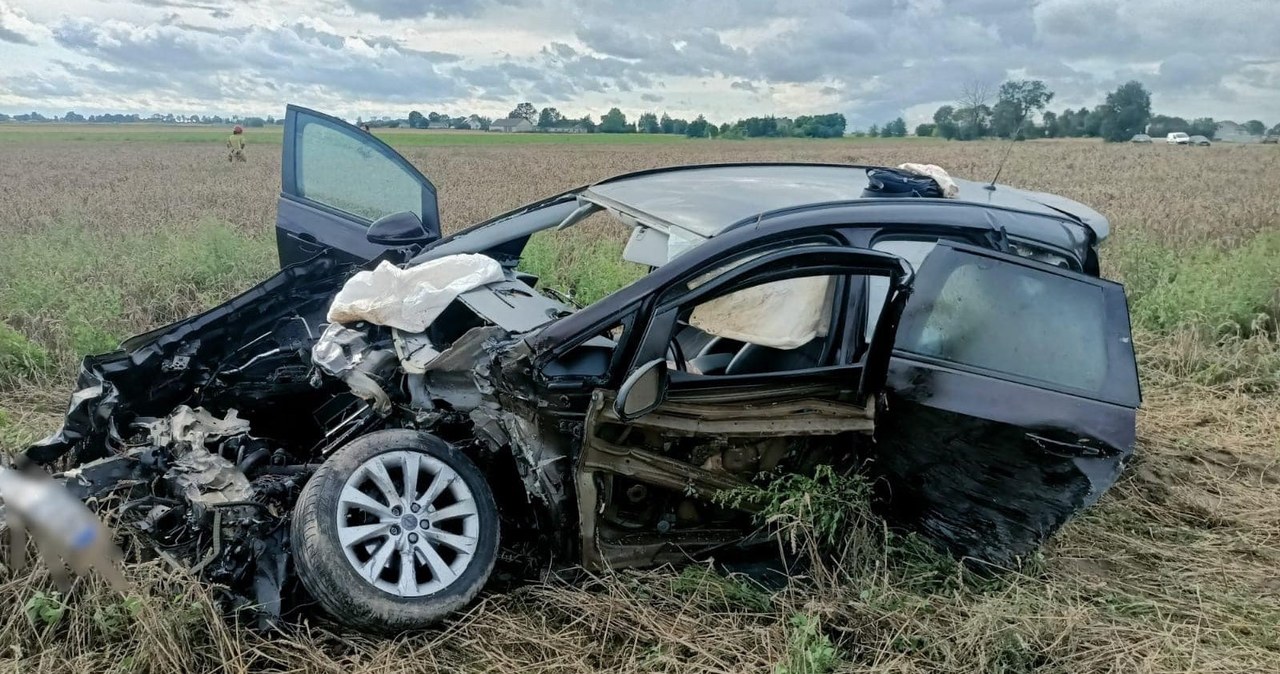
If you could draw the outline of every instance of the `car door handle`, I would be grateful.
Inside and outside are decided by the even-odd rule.
[[[1057,440],[1045,437],[1028,431],[1024,437],[1050,454],[1067,458],[1103,457],[1114,455],[1115,451],[1109,447],[1091,444],[1087,438],[1082,438],[1076,442]]]
[[[316,253],[327,248],[324,244],[320,243],[316,237],[309,233],[299,233],[289,232],[288,236],[299,243],[299,248],[303,251],[309,254]]]

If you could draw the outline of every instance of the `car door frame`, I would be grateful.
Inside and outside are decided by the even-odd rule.
[[[393,251],[397,247],[375,244],[367,240],[367,231],[373,220],[306,197],[299,182],[300,138],[306,124],[319,123],[339,132],[393,162],[420,186],[421,194],[420,208],[423,227],[433,242],[441,237],[438,195],[435,185],[404,157],[380,139],[339,118],[304,107],[289,104],[286,110],[282,143],[281,180],[276,225],[277,248],[282,267],[319,255],[326,255],[344,262],[365,263]]]

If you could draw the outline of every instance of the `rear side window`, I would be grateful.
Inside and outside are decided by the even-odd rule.
[[[1067,389],[1101,395],[1113,381],[1110,364],[1119,352],[1110,342],[1118,338],[1129,347],[1127,318],[1123,318],[1123,334],[1117,338],[1113,312],[1109,312],[1104,288],[1093,283],[990,257],[964,254],[948,249],[937,249],[925,263],[928,278],[922,278],[903,315],[895,344],[898,350]]]
[[[359,133],[330,126],[320,121],[306,121],[302,127],[298,143],[297,185],[300,196],[371,221],[389,214],[408,211],[422,217],[422,187],[415,176],[394,160],[359,138]]]

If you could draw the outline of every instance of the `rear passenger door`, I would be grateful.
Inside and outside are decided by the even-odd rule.
[[[337,118],[293,105],[287,107],[282,150],[282,179],[277,218],[277,246],[282,267],[323,254],[344,262],[369,262],[391,249],[368,241],[366,236],[370,223],[384,216],[407,211],[418,216],[431,240],[441,237],[436,188],[414,166],[376,137]]]
[[[1136,413],[1140,398],[1126,299],[1121,285],[1015,256],[940,240],[918,269],[914,292],[901,317],[886,383],[884,405],[876,425],[876,454],[873,461],[889,516],[940,540],[958,555],[1004,566],[1036,548],[1078,510],[1092,504],[1114,481],[1133,451]]]

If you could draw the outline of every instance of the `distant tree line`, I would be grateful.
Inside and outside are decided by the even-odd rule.
[[[1003,82],[995,92],[980,84],[966,85],[955,105],[943,105],[934,112],[932,123],[919,124],[915,129],[916,136],[931,136],[954,140],[970,140],[993,136],[1007,139],[1093,137],[1112,142],[1126,141],[1138,134],[1146,133],[1152,136],[1164,136],[1171,132],[1180,131],[1213,139],[1219,123],[1209,116],[1188,121],[1183,118],[1152,114],[1150,94],[1142,83],[1131,80],[1108,93],[1103,103],[1093,108],[1065,109],[1058,113],[1047,109],[1055,94],[1040,80],[1017,80]],[[1267,132],[1266,124],[1258,120],[1250,120],[1241,126],[1250,134],[1261,135]],[[1269,131],[1280,135],[1280,123]],[[872,126],[871,136],[878,128]]]
[[[939,106],[929,122],[916,125],[913,134],[955,140],[970,140],[988,137],[1023,139],[1036,138],[1097,137],[1110,141],[1124,141],[1141,132],[1159,137],[1177,131],[1214,138],[1219,123],[1210,117],[1188,119],[1151,113],[1150,94],[1140,82],[1129,81],[1108,94],[1103,103],[1093,108],[1048,110],[1055,94],[1041,80],[1009,80],[994,89],[978,82],[965,85],[955,103]],[[844,114],[834,113],[789,117],[755,116],[715,125],[700,114],[693,120],[672,117],[666,113],[644,112],[633,122],[617,107],[609,109],[597,124],[589,114],[579,118],[568,117],[552,106],[537,109],[531,102],[521,102],[508,113],[507,118],[524,118],[539,131],[554,132],[673,134],[695,138],[840,137],[850,132]],[[46,117],[37,112],[14,115],[0,114],[0,121],[93,123],[240,124],[251,128],[282,124],[284,118],[205,115],[154,114],[144,117],[137,114],[104,114],[83,116],[71,110],[61,117]],[[417,128],[488,129],[494,120],[480,115],[454,115],[413,110],[403,119],[380,117],[356,122],[374,128]],[[903,137],[909,133],[905,120],[901,117],[851,133],[856,136]],[[1261,120],[1250,120],[1239,126],[1252,135],[1280,134],[1280,123],[1268,129]]]

